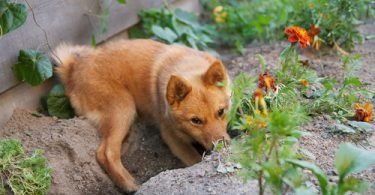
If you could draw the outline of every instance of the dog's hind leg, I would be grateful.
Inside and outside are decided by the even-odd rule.
[[[124,90],[123,93],[112,96],[107,105],[105,106],[104,111],[101,111],[102,119],[99,123],[99,128],[102,134],[101,143],[97,151],[97,161],[110,176],[113,181],[127,192],[137,191],[138,187],[135,180],[123,165],[121,161],[121,146],[124,139],[127,135],[136,115],[136,107],[132,96]]]

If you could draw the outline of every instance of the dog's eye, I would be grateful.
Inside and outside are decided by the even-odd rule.
[[[224,114],[224,108],[220,108],[222,109],[219,109],[217,113],[219,117],[222,117]]]
[[[203,121],[197,117],[193,117],[191,120],[192,123],[196,125],[199,125],[203,123]]]

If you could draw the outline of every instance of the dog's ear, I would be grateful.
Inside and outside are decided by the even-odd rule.
[[[220,86],[220,82],[223,82],[226,78],[225,68],[221,61],[215,60],[211,65],[202,78],[205,84],[208,85],[215,85]]]
[[[170,79],[167,86],[167,91],[166,96],[167,100],[170,105],[181,102],[188,94],[192,89],[192,87],[190,83],[185,79],[184,78],[173,75],[170,78]]]

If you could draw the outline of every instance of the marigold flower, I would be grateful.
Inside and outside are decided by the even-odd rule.
[[[312,24],[308,32],[308,35],[312,38],[317,35],[318,35],[320,31],[319,27],[318,27],[314,24]]]
[[[297,26],[292,26],[294,27],[286,28],[284,32],[289,35],[288,39],[291,43],[298,42],[299,40],[300,46],[301,48],[305,48],[310,45],[311,45],[311,38],[305,29]]]
[[[215,15],[223,11],[224,9],[224,7],[222,6],[216,6],[213,11],[213,15],[214,13]]]
[[[213,15],[215,16],[215,22],[220,23],[226,22],[225,21],[225,20],[227,16],[227,12],[224,11],[224,7],[222,6],[216,6],[213,11]]]
[[[315,37],[316,36],[318,35],[320,31],[319,27],[318,27],[314,24],[312,24],[308,32],[308,34],[310,38],[310,43],[312,43],[312,47],[317,50],[319,50],[321,46],[321,41],[317,36],[317,39],[318,40],[314,41]]]
[[[367,103],[364,105],[363,106],[357,103],[357,104],[354,105],[355,113],[355,118],[357,121],[361,121],[368,122],[372,120],[373,116],[372,105],[371,103]]]
[[[268,89],[271,89],[275,91],[275,92],[277,91],[277,87],[275,85],[275,80],[272,76],[272,75],[267,72],[263,73],[265,74],[260,74],[258,79],[259,81],[258,88],[262,89],[263,87],[265,91],[267,94]]]
[[[266,121],[262,120],[258,120],[254,119],[255,118],[251,116],[247,116],[246,119],[247,124],[251,126],[251,125],[255,125],[254,124],[260,128],[265,128],[266,126]]]
[[[268,114],[267,105],[264,99],[264,97],[262,91],[260,89],[256,89],[254,93],[255,101],[255,111],[256,113],[260,113],[264,116],[267,116]],[[263,112],[260,111],[259,106],[260,108],[259,104],[261,105]]]
[[[309,85],[309,81],[305,79],[301,79],[303,80],[300,80],[301,84],[305,87],[308,87]]]

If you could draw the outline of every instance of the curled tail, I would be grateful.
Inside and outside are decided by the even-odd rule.
[[[84,46],[74,46],[69,44],[63,43],[57,47],[51,55],[56,65],[57,65],[56,72],[60,79],[63,84],[67,84],[68,83],[74,68],[74,65],[78,63],[82,55],[89,52],[92,48]]]

